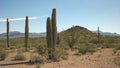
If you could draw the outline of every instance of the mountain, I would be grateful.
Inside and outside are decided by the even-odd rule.
[[[97,32],[98,31],[91,31],[84,27],[78,26],[74,26],[64,31],[58,33],[63,33],[61,34],[65,33],[69,34],[74,33],[76,33],[82,36],[87,36],[85,37],[90,36],[95,36]],[[13,31],[9,33],[10,38],[23,37],[24,37],[24,33],[22,33],[18,31]],[[43,33],[29,33],[29,37],[33,37],[31,38],[38,37],[42,37],[46,36],[46,32],[41,32]],[[106,36],[120,36],[120,34],[115,33],[105,32],[100,31],[100,34]],[[1,35],[0,33],[0,38],[6,38],[6,33],[2,33]]]
[[[92,32],[93,31],[91,31],[84,27],[78,26],[74,26],[62,32],[60,32],[61,37],[64,36],[62,37],[67,37],[68,35],[68,37],[72,36],[80,38],[87,38],[92,37],[96,37],[97,34]]]
[[[10,38],[23,37],[24,37],[24,33],[22,33],[18,31],[11,31],[13,32],[9,32],[9,34]],[[46,36],[46,33],[44,32],[40,33],[29,33],[29,37],[34,37],[32,38],[37,37],[41,37]],[[1,35],[0,33],[0,38],[6,38],[6,33],[2,33]]]
[[[106,36],[120,36],[120,34],[108,32],[104,32],[100,31],[100,34]],[[93,33],[97,33],[97,31],[92,31]]]

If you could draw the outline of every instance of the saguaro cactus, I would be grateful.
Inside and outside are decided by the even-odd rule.
[[[29,16],[26,16],[25,25],[25,47],[27,51],[28,46],[28,42],[29,30],[28,17]]]
[[[9,48],[10,47],[9,42],[9,21],[7,17],[7,48]]]
[[[52,23],[50,19],[50,17],[48,17],[47,20],[47,28],[46,26],[47,32],[46,30],[47,34],[47,38],[46,36],[47,40],[48,51],[49,59],[52,59],[52,53],[53,41],[52,28]]]
[[[57,38],[57,43],[55,44],[60,44],[60,35],[58,33]]]
[[[48,48],[49,59],[54,59],[54,54],[53,54],[55,50],[55,46],[57,42],[56,39],[57,41],[57,33],[56,20],[56,9],[54,8],[52,12],[52,18],[51,20],[48,16],[47,21],[47,25],[46,29],[48,30],[46,30],[47,34],[47,38],[46,36]]]
[[[99,26],[98,29],[98,45],[100,42],[100,37]]]
[[[53,37],[53,52],[55,50],[55,46],[57,42],[57,32],[56,19],[56,10],[57,9],[53,8],[52,13],[52,25]]]

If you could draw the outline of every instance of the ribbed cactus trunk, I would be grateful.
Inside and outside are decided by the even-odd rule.
[[[9,21],[7,17],[7,48],[9,48],[10,47],[9,42]]]
[[[55,50],[55,46],[57,42],[57,32],[56,19],[56,10],[57,9],[53,8],[52,13],[52,25],[53,37],[53,53]]]
[[[29,31],[29,27],[28,24],[29,26],[28,21],[28,16],[26,16],[25,25],[25,50],[27,50],[28,46],[28,41]]]
[[[47,38],[46,36],[47,41],[48,51],[49,59],[50,59],[54,60],[54,56],[55,46],[57,42],[56,39],[57,41],[57,33],[56,20],[56,9],[54,8],[52,12],[52,18],[51,20],[48,16],[47,21],[47,25],[46,29],[48,30],[46,30],[47,34]]]
[[[48,51],[49,59],[52,59],[52,51],[53,41],[52,28],[52,23],[50,19],[50,17],[48,17],[47,20],[47,25],[46,23],[47,27],[46,26],[47,32],[46,30],[47,34],[47,38],[46,36],[47,42]]]
[[[57,43],[55,44],[60,44],[60,35],[58,33],[57,38]]]
[[[99,26],[98,29],[98,45],[100,42],[100,37]]]

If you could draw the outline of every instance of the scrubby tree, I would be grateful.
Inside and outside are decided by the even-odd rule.
[[[79,38],[79,34],[78,36],[73,30],[73,32],[69,34],[69,35],[65,37],[65,41],[66,41],[70,48],[73,48],[74,44],[75,45]]]

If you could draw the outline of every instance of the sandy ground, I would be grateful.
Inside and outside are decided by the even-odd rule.
[[[80,56],[74,54],[76,54],[76,51],[72,51],[70,50],[68,51],[69,55],[69,56],[68,60],[65,60],[58,62],[45,63],[43,66],[42,64],[40,68],[120,68],[120,67],[112,62],[114,57],[117,56],[113,54],[113,50],[111,49],[103,49],[101,50],[100,50],[91,55],[91,54],[84,55]],[[17,64],[19,65],[15,64],[17,65],[10,65],[4,66],[0,66],[0,68],[36,68],[36,65],[22,64]],[[7,57],[5,61],[0,61],[0,64],[15,62],[19,62],[18,61],[12,61],[10,60],[13,59],[13,55],[14,56],[11,52],[11,55],[10,53],[8,59]],[[30,54],[26,54],[26,56],[30,56]],[[21,62],[20,60],[19,63],[20,62]]]

